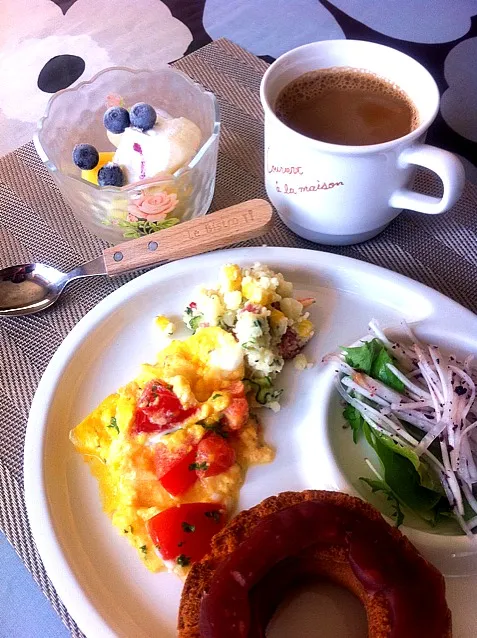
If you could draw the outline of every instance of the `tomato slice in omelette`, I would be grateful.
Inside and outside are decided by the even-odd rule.
[[[90,467],[99,484],[103,507],[117,529],[137,550],[140,557],[150,570],[159,571],[165,564],[149,532],[148,522],[161,512],[181,504],[210,503],[230,514],[236,503],[249,464],[270,462],[273,458],[273,450],[263,442],[257,420],[249,412],[243,381],[244,377],[243,351],[232,335],[219,327],[206,327],[183,341],[176,340],[159,353],[155,364],[145,364],[135,379],[108,397],[70,433],[71,440]],[[189,563],[179,558],[176,562],[167,560],[167,567],[181,576],[185,576]],[[194,549],[198,555],[207,548]]]

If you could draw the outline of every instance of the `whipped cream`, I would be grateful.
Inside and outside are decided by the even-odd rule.
[[[127,183],[131,183],[153,177],[162,172],[171,174],[189,162],[198,150],[201,139],[201,131],[193,122],[184,117],[174,118],[166,118],[158,115],[157,121],[153,128],[143,132],[139,128],[129,127],[121,134],[112,134],[108,132],[108,137],[113,144],[118,146],[112,161],[120,165]]]

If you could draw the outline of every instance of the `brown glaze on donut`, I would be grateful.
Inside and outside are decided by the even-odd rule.
[[[422,557],[407,539],[395,528],[389,526],[375,509],[361,500],[338,492],[307,491],[302,493],[287,492],[267,499],[257,506],[241,513],[213,539],[211,553],[192,567],[184,587],[179,614],[179,637],[187,638],[263,638],[268,623],[281,600],[290,588],[311,579],[328,579],[346,587],[360,598],[366,608],[370,638],[449,638],[451,634],[451,616],[445,598],[445,588],[443,576]]]

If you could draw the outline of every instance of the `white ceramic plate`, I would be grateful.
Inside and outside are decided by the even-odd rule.
[[[153,324],[155,314],[179,317],[195,285],[215,283],[219,266],[230,261],[247,266],[258,260],[281,272],[294,283],[296,291],[318,298],[311,312],[318,331],[305,353],[318,363],[323,355],[366,334],[368,320],[374,316],[383,326],[396,325],[403,318],[414,324],[420,334],[445,347],[477,353],[477,316],[436,292],[400,275],[371,265],[332,254],[285,248],[249,248],[214,253],[170,264],[144,274],[107,297],[72,330],[51,361],[39,385],[31,409],[25,444],[25,493],[31,528],[48,574],[71,615],[89,638],[113,636],[141,638],[174,636],[181,582],[171,574],[150,574],[139,561],[134,550],[115,531],[102,511],[96,482],[68,440],[68,432],[106,396],[135,376],[140,362],[152,361],[158,346]],[[278,414],[262,413],[266,437],[278,450],[273,464],[251,468],[242,491],[240,508],[247,508],[280,491],[313,488],[343,489],[353,493],[356,480],[354,460],[360,456],[349,435],[344,436],[339,419],[340,408],[333,397],[330,368],[321,365],[299,373],[290,364],[280,379],[285,390],[282,410]],[[269,628],[269,638],[278,638],[296,634],[356,638],[366,636],[364,614],[353,596],[330,585],[308,589],[281,607]],[[448,579],[448,600],[454,616],[454,637],[473,638],[477,624],[477,577]],[[410,532],[425,554],[452,567],[448,542],[431,534]]]

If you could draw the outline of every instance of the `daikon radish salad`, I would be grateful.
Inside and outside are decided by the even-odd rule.
[[[472,365],[473,354],[461,361],[452,354],[442,352],[437,346],[421,342],[407,324],[403,323],[406,339],[398,343],[389,339],[374,319],[369,325],[370,333],[354,347],[341,347],[339,353],[327,355],[323,360],[337,362],[336,387],[346,405],[343,413],[356,444],[364,439],[376,453],[379,463],[365,459],[375,478],[360,477],[372,491],[381,493],[391,505],[396,524],[400,525],[411,512],[432,527],[453,518],[471,539],[477,531],[477,414],[476,395],[477,369]]]

